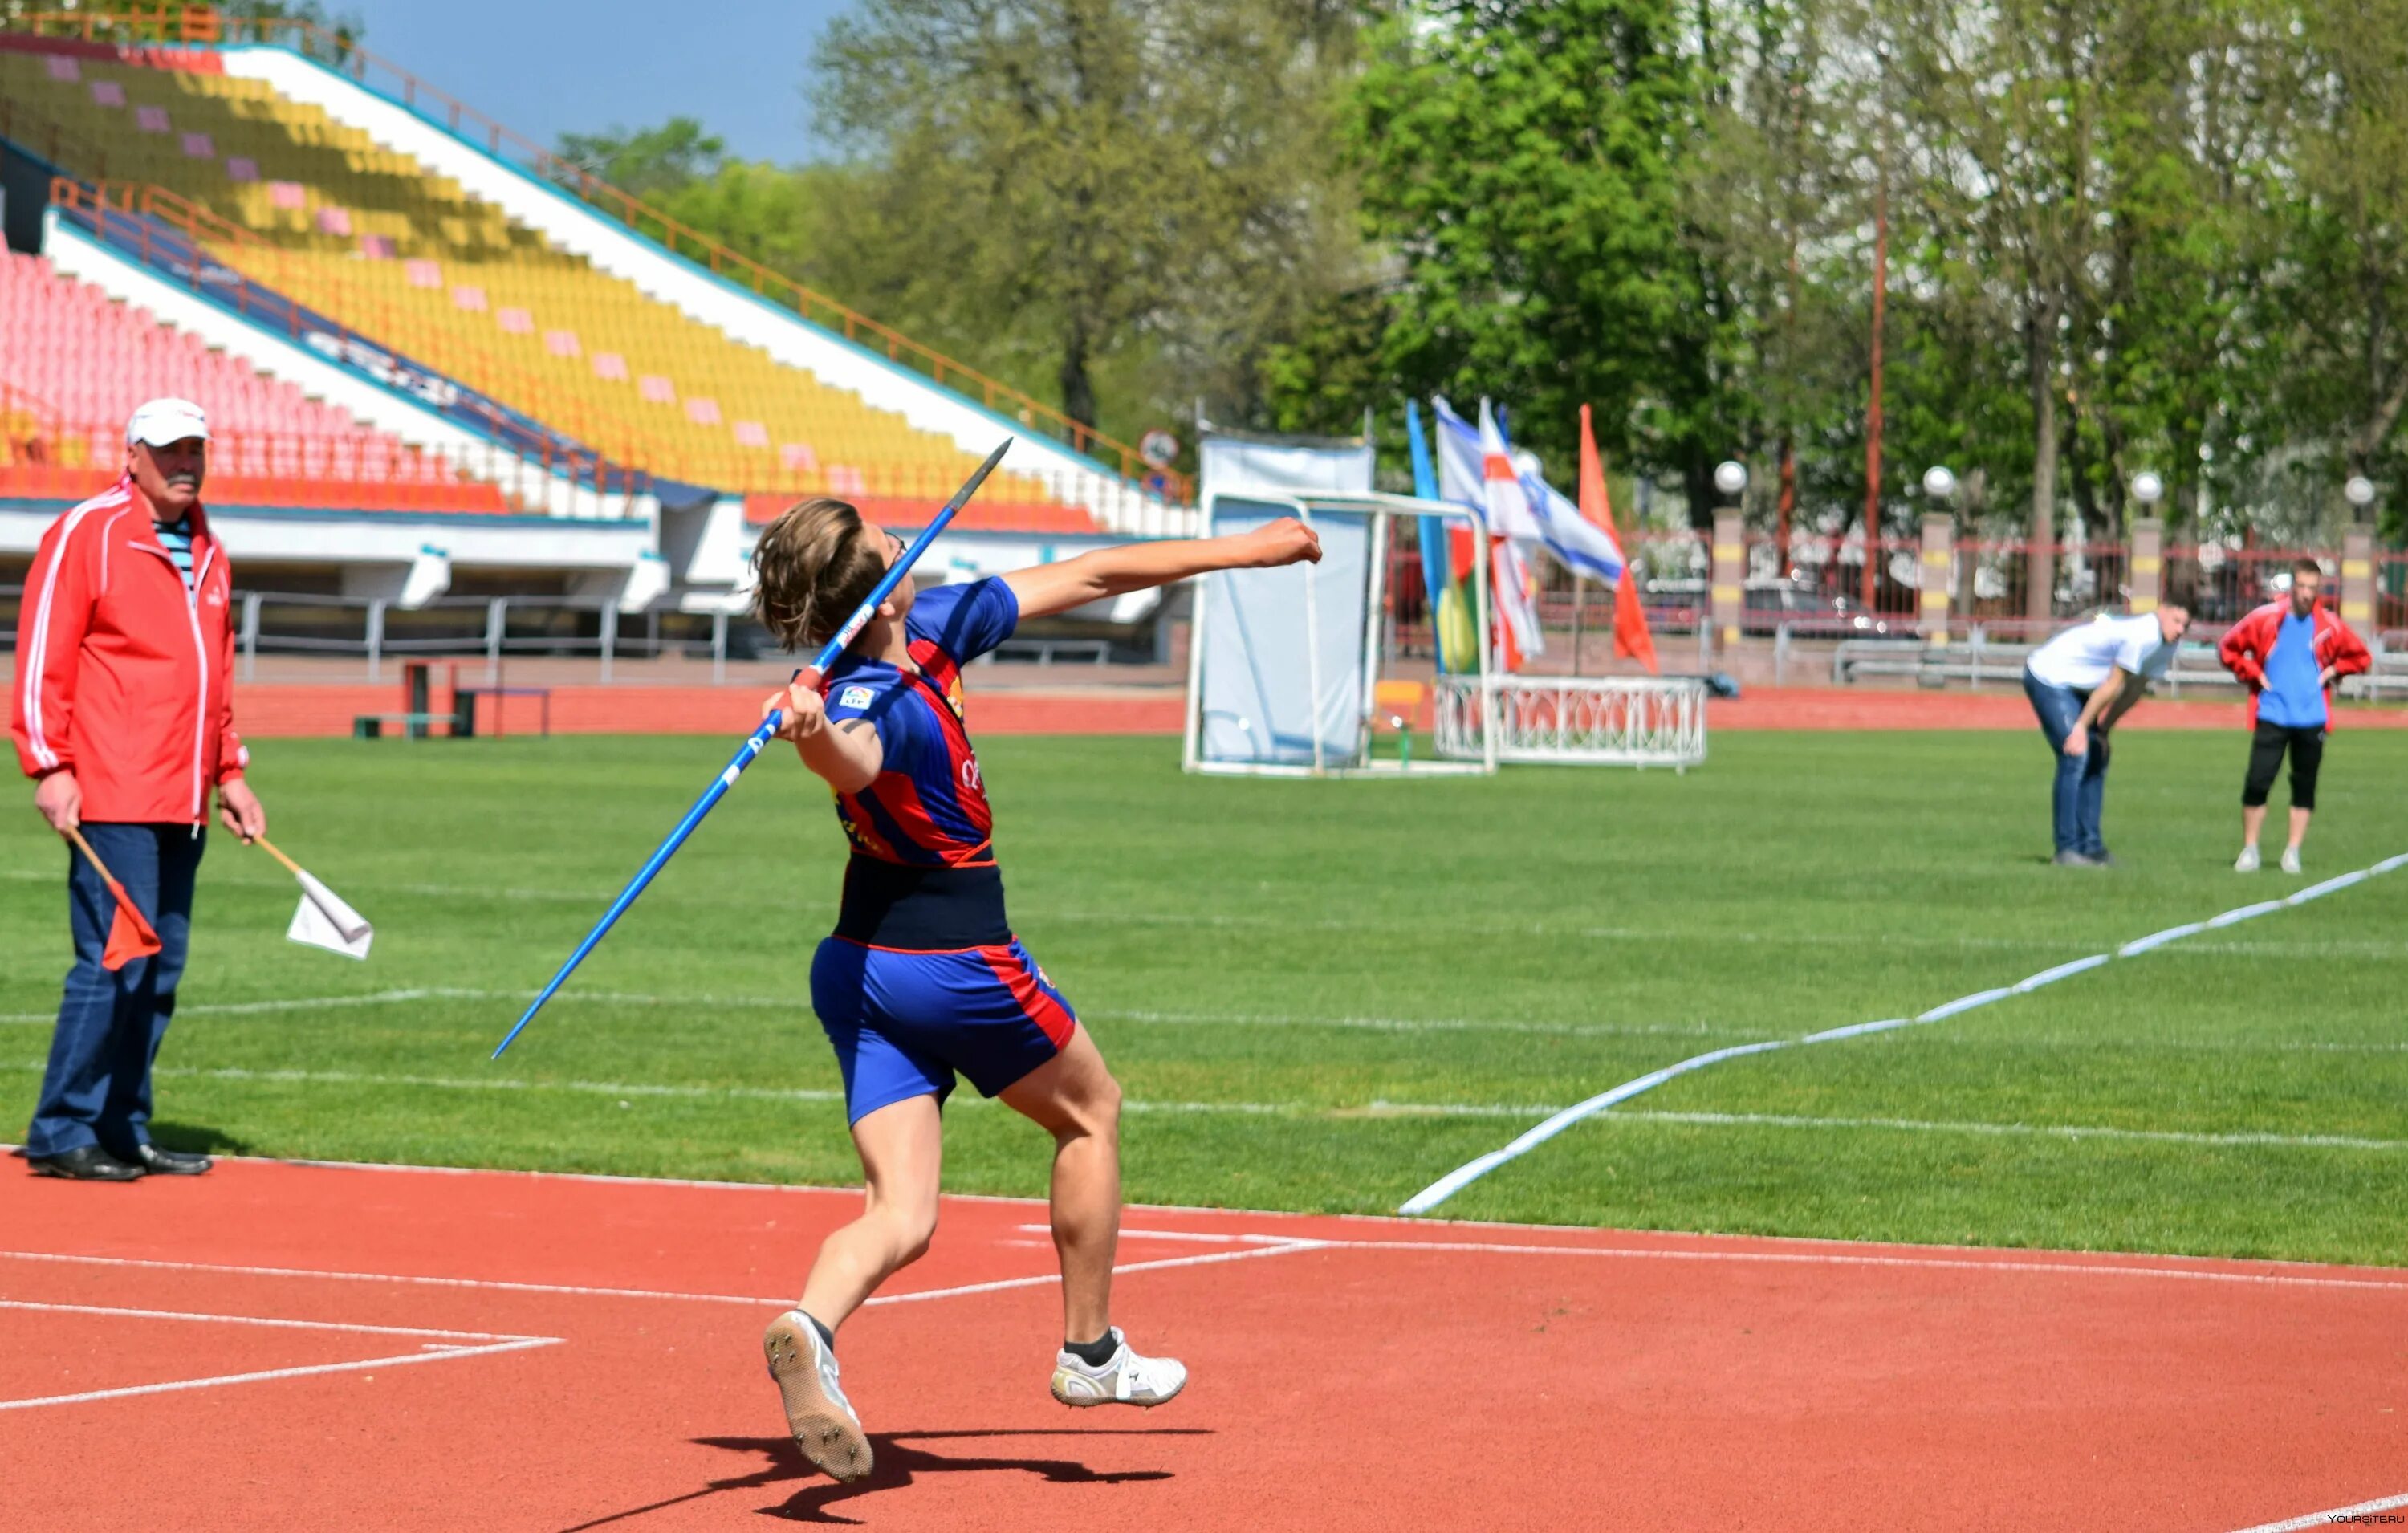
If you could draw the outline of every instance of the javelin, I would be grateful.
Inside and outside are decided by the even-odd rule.
[[[494,1051],[492,1057],[497,1059],[553,996],[767,745],[783,721],[783,709],[773,709],[621,893]],[[817,653],[810,667],[824,676],[938,535],[982,485],[1012,444],[1009,437],[996,449],[894,563],[863,602]]]

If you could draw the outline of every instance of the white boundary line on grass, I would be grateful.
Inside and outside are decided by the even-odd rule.
[[[328,1331],[391,1337],[438,1338],[446,1344],[427,1343],[418,1352],[367,1359],[304,1366],[0,1401],[0,1411],[63,1405],[228,1385],[488,1355],[560,1344],[561,1338],[208,1313],[0,1299],[0,1310],[150,1320],[184,1321],[275,1328]]]
[[[2172,928],[2135,939],[2111,953],[2095,954],[2055,966],[2014,983],[1960,997],[1910,1018],[1894,1018],[1829,1029],[1798,1038],[1730,1046],[1684,1060],[1611,1088],[1546,1119],[1499,1149],[1481,1155],[1445,1174],[1400,1205],[1400,1214],[1426,1213],[1484,1175],[1531,1151],[1578,1123],[1685,1073],[1735,1057],[1842,1039],[1938,1022],[1971,1010],[2023,994],[2201,931],[2219,929],[2316,899],[2408,865],[2407,852],[2300,889],[2283,899],[2260,902],[2226,911],[2206,921]]]
[[[2336,1526],[2355,1519],[2408,1506],[2408,1493],[2300,1515],[2278,1522],[2263,1524],[2238,1530],[2238,1533],[2302,1533],[2308,1529]]]
[[[1610,1121],[1713,1126],[1839,1130],[1873,1129],[1930,1134],[2120,1140],[2210,1146],[2361,1150],[2379,1153],[2408,1150],[2408,1140],[2330,1134],[2292,1134],[2246,1130],[2153,1130],[2105,1125],[1919,1120],[1843,1116],[1641,1110],[1604,1114]],[[552,1092],[624,1099],[718,1100],[731,1099],[833,1104],[842,1098],[834,1089],[635,1083],[507,1077],[482,1079],[391,1075],[333,1071],[166,1067],[153,1070],[155,1078],[294,1083],[394,1086],[427,1090]],[[1376,1099],[1361,1106],[1311,1103],[1212,1102],[1131,1099],[1123,1101],[1124,1111],[1137,1113],[1271,1116],[1342,1121],[1419,1118],[1543,1119],[1566,1110],[1548,1104],[1416,1103]],[[0,1062],[0,1070],[35,1071],[44,1067],[41,1061]],[[966,1109],[993,1107],[991,1099],[969,1097],[956,1104]]]

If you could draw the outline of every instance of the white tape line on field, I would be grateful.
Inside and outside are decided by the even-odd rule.
[[[2377,1514],[2408,1506],[2408,1493],[2304,1514],[2281,1521],[2258,1525],[2243,1529],[2238,1533],[2301,1533],[2305,1530],[2344,1525],[2362,1520],[2372,1522]]]
[[[2133,956],[2205,930],[2221,928],[2293,907],[2408,864],[2408,852],[2300,890],[2286,898],[2241,907],[2207,920],[2150,934],[2108,953],[2094,954],[2046,969],[2013,985],[1980,992],[1936,1007],[1913,1018],[1853,1024],[1792,1039],[1722,1048],[1656,1070],[1590,1097],[1542,1121],[1503,1147],[1471,1160],[1442,1176],[1400,1205],[1399,1213],[1419,1214],[1437,1207],[1466,1186],[1553,1139],[1571,1125],[1685,1073],[1735,1057],[1865,1036],[1901,1027],[1938,1022],[2101,966],[2118,956]]]

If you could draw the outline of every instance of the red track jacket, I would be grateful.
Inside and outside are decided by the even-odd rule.
[[[2249,688],[2247,722],[2254,730],[2266,666],[2290,607],[2287,599],[2266,603],[2230,626],[2219,646],[2219,660]],[[2331,666],[2338,678],[2369,670],[2372,659],[2365,643],[2329,609],[2320,605],[2314,609],[2314,649],[2319,670]],[[2331,687],[2326,689],[2329,727],[2339,720],[2331,706]]]
[[[249,757],[233,726],[229,686],[234,645],[228,564],[197,504],[192,515],[194,581],[191,595],[154,531],[149,507],[128,479],[70,510],[46,532],[28,575],[19,622],[11,733],[23,770],[34,778],[70,768],[79,781],[82,818],[99,823],[204,823],[211,786],[240,776]]]

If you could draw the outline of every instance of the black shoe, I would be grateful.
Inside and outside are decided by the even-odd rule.
[[[146,1173],[143,1167],[120,1161],[96,1145],[87,1145],[49,1156],[29,1157],[32,1174],[66,1179],[108,1182],[129,1182],[141,1179]]]
[[[204,1174],[213,1168],[213,1159],[207,1154],[165,1150],[146,1141],[137,1146],[131,1162],[148,1174],[193,1176]]]

